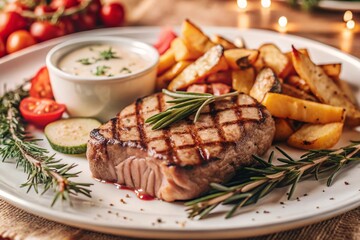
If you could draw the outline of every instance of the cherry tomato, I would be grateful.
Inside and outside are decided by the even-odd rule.
[[[22,49],[30,46],[36,44],[36,41],[28,31],[24,30],[17,30],[9,35],[9,36],[6,43],[6,49],[7,53],[12,53],[18,51]]]
[[[160,33],[158,41],[154,44],[154,46],[158,51],[160,55],[166,52],[170,47],[171,43],[177,36],[173,31],[171,28],[164,28]]]
[[[35,37],[36,40],[40,41],[44,41],[65,35],[65,30],[61,25],[57,24],[53,24],[49,22],[45,21],[35,21],[30,27],[30,32],[33,37]]]
[[[18,13],[14,12],[3,12],[5,13],[0,13],[0,37],[4,40],[6,40],[9,35],[13,32],[17,30],[19,30],[25,28],[27,24],[25,19]]]
[[[74,23],[70,20],[72,19],[65,17],[67,18],[62,18],[59,23],[59,25],[63,30],[64,28],[64,30],[66,34],[70,34],[75,32],[75,28]]]
[[[40,98],[45,98],[52,99],[54,98],[51,86],[49,74],[48,70],[46,66],[45,66],[41,68],[31,80],[31,87],[29,93],[31,97]]]
[[[47,13],[52,13],[56,11],[56,9],[55,9],[49,5],[38,5],[34,10],[34,14],[37,16],[42,16]]]
[[[6,55],[5,45],[2,39],[0,37],[0,57],[4,57],[2,56]]]
[[[44,127],[48,124],[57,120],[61,118],[62,115],[66,109],[65,105],[56,103],[55,101],[48,99],[42,99],[29,97],[24,99],[20,103],[20,107],[19,107],[21,114],[26,121],[34,124],[39,127]]]
[[[90,13],[82,13],[84,14],[76,15],[72,18],[75,23],[76,29],[79,31],[81,31],[93,29],[97,26],[96,25],[97,20],[95,15]]]
[[[125,11],[123,5],[119,3],[114,3],[116,2],[112,3],[111,3],[103,5],[101,11],[101,17],[103,24],[107,27],[112,27],[121,26],[124,24],[125,18]]]
[[[101,9],[101,4],[100,0],[93,0],[88,7],[87,10],[88,13],[91,13],[97,16],[98,18],[99,16],[100,11]]]
[[[7,4],[5,6],[4,10],[7,12],[15,12],[20,13],[24,10],[26,10],[30,9],[19,1],[15,1],[13,2],[7,2]]]
[[[78,5],[78,1],[76,0],[53,0],[50,4],[52,8],[57,9],[61,7],[64,7],[65,9],[73,7]]]

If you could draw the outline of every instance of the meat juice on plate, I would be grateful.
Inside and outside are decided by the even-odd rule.
[[[102,183],[113,184],[117,189],[124,190],[128,190],[134,192],[139,199],[144,200],[153,200],[156,199],[152,196],[146,193],[145,193],[143,189],[136,189],[128,187],[124,185],[119,184],[114,182],[111,182],[95,178],[94,178],[95,180],[100,182]]]

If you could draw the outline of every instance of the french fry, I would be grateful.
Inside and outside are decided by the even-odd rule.
[[[308,50],[305,48],[301,48],[299,49],[298,50],[298,51],[307,56],[310,56]],[[292,60],[292,51],[288,51],[290,52],[286,52],[285,54],[291,62]]]
[[[259,51],[257,50],[243,49],[229,49],[224,52],[224,55],[230,67],[235,70],[248,68],[252,66],[252,64],[254,64],[257,59],[259,55]]]
[[[209,37],[204,34],[197,26],[190,21],[190,20],[187,19],[183,22],[182,27],[182,31],[181,29],[182,36],[186,45],[192,50],[202,54],[204,53],[214,46],[216,45],[211,41]]]
[[[302,127],[289,137],[287,143],[289,145],[297,148],[309,150],[310,149],[327,149],[333,147],[339,140],[341,136],[343,127],[343,122],[334,122],[336,123],[320,124],[306,124],[302,126]]]
[[[164,72],[168,69],[173,65],[176,63],[174,53],[172,49],[170,47],[164,54],[160,56],[158,66],[157,72],[158,74],[159,75]]]
[[[357,100],[351,87],[346,81],[339,79],[338,80],[334,80],[335,82],[343,92],[350,101],[356,106],[358,106]]]
[[[177,38],[173,40],[171,44],[171,49],[173,50],[176,62],[177,61],[191,60],[195,60],[198,58],[202,55],[202,53],[189,49],[189,48],[181,38]]]
[[[260,57],[264,60],[266,66],[272,68],[275,73],[281,78],[285,78],[290,72],[291,68],[291,62],[287,56],[283,53],[281,51],[278,47],[273,44],[263,44],[259,49],[260,53]]]
[[[345,110],[344,108],[308,101],[299,99],[282,94],[274,93],[267,93],[262,103],[270,112],[273,116],[281,118],[287,118],[303,122],[312,123],[321,123],[342,122],[344,119],[344,114]]]
[[[223,71],[228,69],[228,65],[223,55],[225,49],[220,45],[216,45],[199,58],[194,62],[188,66],[174,79],[169,83],[168,89],[173,91],[183,89],[194,83],[195,83],[218,71]]]
[[[160,76],[157,78],[156,85],[156,89],[161,90],[162,88],[166,88],[167,84],[179,74],[189,65],[193,62],[189,61],[179,61],[168,70]]]
[[[231,85],[232,83],[232,72],[230,71],[222,71],[211,74],[207,77],[205,81],[207,83],[224,83],[228,85]]]
[[[225,38],[219,35],[214,35],[211,37],[211,41],[216,44],[219,44],[223,46],[225,50],[229,49],[233,49],[238,47],[233,43]]]
[[[232,73],[232,88],[239,92],[243,92],[244,93],[249,94],[252,87],[255,81],[255,72],[254,68],[251,67],[246,69],[233,70]]]
[[[242,37],[237,37],[236,39],[235,37],[234,44],[237,48],[247,48],[244,40]]]
[[[278,93],[281,92],[281,83],[278,78],[274,72],[271,68],[266,67],[261,70],[256,77],[256,78],[255,82],[250,91],[249,95],[257,100],[257,101],[262,102],[263,99],[265,95],[269,92],[274,92]]]
[[[285,54],[291,62],[291,65],[290,70],[288,75],[291,76],[291,75],[295,75],[297,74],[292,62],[292,51],[288,52],[285,53]],[[308,50],[304,48],[300,49],[298,49],[298,51],[306,55],[307,56],[309,56]]]
[[[294,67],[301,78],[305,80],[309,86],[313,94],[322,102],[333,106],[337,106],[342,107],[346,109],[346,122],[348,126],[353,127],[360,125],[360,112],[352,102],[348,98],[329,76],[327,76],[322,68],[316,65],[311,61],[309,57],[303,54],[298,51],[293,47],[293,55],[292,55]]]
[[[339,79],[341,71],[342,66],[341,63],[335,63],[333,64],[325,64],[319,65],[329,77],[335,79]]]
[[[281,87],[281,93],[285,94],[286,95],[301,99],[310,101],[317,102],[317,99],[312,95],[302,90],[300,90],[288,84],[284,83],[283,83]]]
[[[280,118],[275,118],[275,132],[274,141],[280,142],[281,141],[286,141],[294,132],[294,131],[289,122],[290,121]]]
[[[311,92],[309,85],[302,79],[298,76],[296,75],[292,75],[288,77],[285,82],[290,85],[298,89],[308,93],[312,93]]]
[[[258,57],[256,61],[252,64],[257,73],[261,71],[261,68],[262,70],[265,66],[265,63],[263,59],[264,58]]]

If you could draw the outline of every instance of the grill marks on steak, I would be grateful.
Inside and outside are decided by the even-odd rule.
[[[151,125],[144,123],[145,119],[168,108],[171,105],[165,102],[171,98],[161,93],[137,100],[134,104],[127,107],[114,118],[99,128],[92,131],[87,153],[93,177],[122,184],[130,187],[143,189],[146,193],[168,201],[193,198],[208,190],[210,182],[223,182],[229,180],[239,166],[245,166],[252,163],[251,156],[254,154],[261,155],[268,149],[271,144],[275,129],[273,121],[268,111],[248,95],[241,94],[237,97],[216,102],[204,109],[198,121],[194,123],[189,119],[178,122],[163,130],[151,130]]]
[[[193,124],[191,119],[179,122],[166,129],[157,131],[151,130],[151,125],[144,123],[146,118],[165,110],[171,105],[165,102],[170,99],[162,94],[156,94],[143,99],[138,99],[134,104],[127,107],[122,112],[118,114],[116,119],[111,119],[110,126],[112,134],[107,137],[124,146],[137,147],[146,151],[157,158],[166,160],[169,164],[173,164],[183,166],[200,164],[217,159],[217,154],[230,144],[234,145],[236,140],[241,137],[243,131],[242,126],[245,122],[261,123],[264,119],[264,108],[249,96],[243,94],[238,97],[223,101],[219,101],[212,104],[204,110],[197,123]],[[100,134],[104,131],[102,126],[99,131]],[[109,125],[106,125],[105,131],[108,131]]]

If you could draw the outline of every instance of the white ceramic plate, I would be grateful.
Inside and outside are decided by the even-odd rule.
[[[345,1],[327,0],[323,0],[318,3],[318,7],[324,9],[330,10],[345,11],[347,10],[358,11],[356,12],[360,11],[360,2],[350,1]]]
[[[275,232],[302,226],[326,219],[350,210],[360,205],[360,165],[349,165],[336,180],[335,184],[329,188],[325,186],[325,181],[307,180],[299,184],[294,196],[294,200],[286,200],[286,188],[278,189],[255,205],[243,208],[240,214],[228,220],[223,220],[225,207],[218,208],[215,214],[208,218],[200,221],[187,219],[182,203],[168,203],[156,200],[150,201],[139,200],[132,192],[124,190],[117,190],[113,185],[100,183],[91,178],[87,162],[84,156],[72,156],[57,154],[57,158],[62,158],[64,162],[80,164],[75,170],[82,170],[79,181],[93,183],[92,190],[92,199],[79,198],[74,200],[73,207],[60,203],[51,209],[50,204],[52,197],[50,192],[42,196],[37,195],[32,192],[26,194],[25,189],[20,189],[19,185],[25,181],[26,175],[9,160],[4,163],[0,163],[0,197],[16,206],[34,214],[62,223],[82,228],[108,233],[138,237],[155,238],[228,238],[252,236]],[[289,51],[292,43],[299,48],[308,48],[311,56],[316,63],[328,63],[339,62],[343,63],[343,69],[341,77],[354,85],[357,97],[360,98],[358,75],[360,77],[360,63],[358,59],[323,44],[302,38],[263,30],[246,30],[240,31],[234,28],[203,28],[208,34],[217,33],[229,38],[243,37],[250,48],[255,48],[266,42],[273,42],[284,51]],[[46,54],[52,46],[69,38],[76,37],[72,35],[44,43],[4,58],[0,60],[0,86],[7,84],[9,88],[19,83],[25,78],[33,75],[40,66],[44,65]],[[76,35],[108,35],[129,37],[151,43],[155,41],[159,32],[159,28],[115,28],[81,33]],[[337,146],[347,144],[350,139],[359,139],[359,132],[346,130],[341,140]],[[299,156],[301,152],[285,147],[291,154]],[[45,139],[41,145],[53,152]],[[39,131],[32,129],[33,133],[42,138],[43,134]],[[122,204],[121,199],[127,202]],[[344,184],[345,180],[349,185]]]

